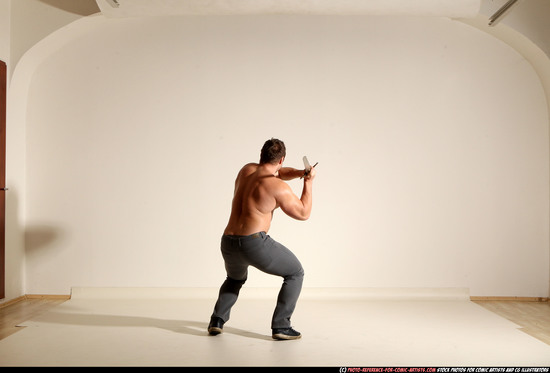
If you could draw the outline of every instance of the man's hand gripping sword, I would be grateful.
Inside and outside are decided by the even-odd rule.
[[[306,156],[303,157],[304,166],[305,170],[304,175],[303,175],[299,178],[301,179],[306,176],[310,173],[311,169],[317,166],[318,162],[316,163],[314,164],[316,165],[311,166]]]

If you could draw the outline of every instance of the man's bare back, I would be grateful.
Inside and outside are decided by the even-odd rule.
[[[240,171],[235,182],[235,190],[232,205],[232,209],[229,221],[224,233],[226,235],[248,235],[260,232],[268,232],[271,222],[274,210],[279,207],[289,216],[298,220],[305,220],[309,218],[311,212],[312,198],[312,181],[315,176],[314,169],[304,177],[304,184],[301,199],[295,195],[288,184],[283,181],[304,176],[304,170],[282,167],[284,157],[277,164],[267,163],[260,164],[252,163],[245,165]]]

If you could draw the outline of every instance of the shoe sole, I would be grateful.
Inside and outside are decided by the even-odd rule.
[[[211,335],[217,335],[222,333],[224,329],[216,327],[211,327],[208,329],[208,333]]]
[[[301,334],[297,336],[290,336],[285,334],[281,334],[279,333],[277,334],[273,334],[272,337],[273,339],[280,340],[292,340],[299,339],[301,338]]]

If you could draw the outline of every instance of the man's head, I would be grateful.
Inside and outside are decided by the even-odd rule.
[[[283,141],[273,138],[266,141],[263,146],[261,150],[260,159],[260,164],[264,164],[268,163],[273,164],[277,164],[280,160],[286,156],[286,149]]]

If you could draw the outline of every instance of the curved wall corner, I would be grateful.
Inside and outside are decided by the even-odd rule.
[[[532,65],[534,70],[540,78],[541,84],[545,93],[548,110],[548,124],[550,128],[550,57],[541,49],[528,38],[519,32],[501,23],[493,27],[488,26],[488,17],[480,14],[478,17],[470,19],[461,19],[460,21],[487,33],[509,45],[524,57]],[[549,290],[550,288],[550,277],[549,280]],[[550,298],[550,290],[548,296]]]
[[[26,201],[26,128],[29,91],[34,74],[44,60],[54,52],[80,35],[87,32],[105,18],[98,15],[81,18],[54,32],[36,44],[23,55],[15,67],[11,77],[8,92],[8,99],[6,145],[6,183],[11,191],[6,196],[6,298],[2,301],[9,301],[27,293],[25,277],[25,223]]]
[[[550,116],[550,57],[532,41],[519,32],[501,23],[494,27],[488,26],[488,17],[479,14],[476,18],[466,19],[460,19],[459,21],[474,27],[502,41],[514,49],[526,59],[533,67],[540,79],[543,88],[545,92]]]

